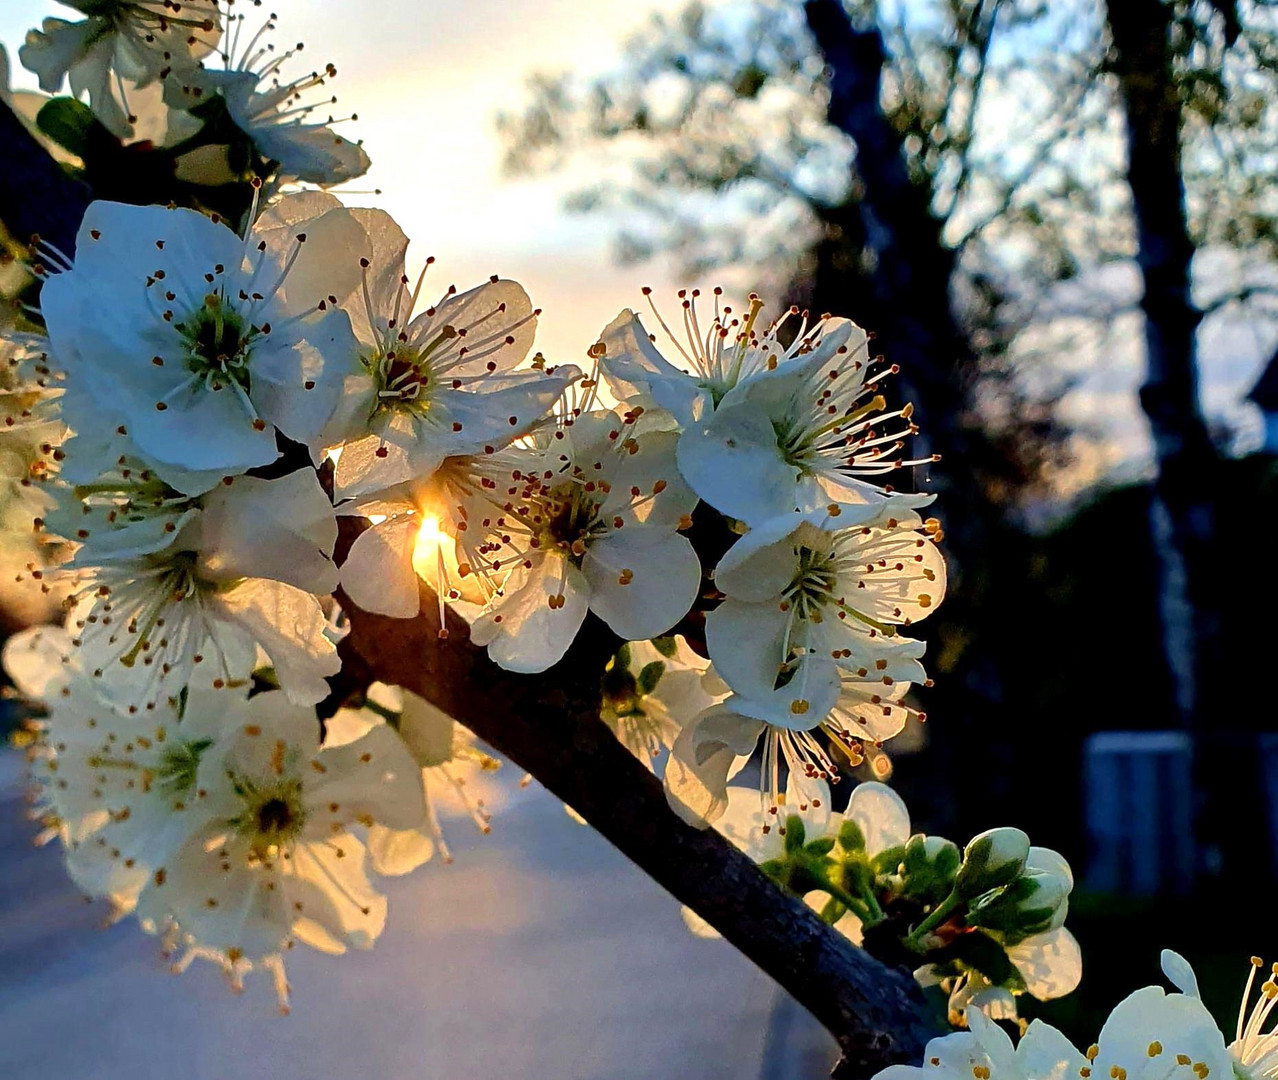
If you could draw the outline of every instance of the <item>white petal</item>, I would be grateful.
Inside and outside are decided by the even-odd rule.
[[[590,606],[619,636],[628,640],[648,639],[666,633],[687,613],[696,597],[701,580],[701,566],[690,541],[683,536],[657,527],[631,526],[613,532],[591,543],[583,560],[582,571],[590,586]]]
[[[298,704],[316,704],[328,695],[329,687],[325,678],[338,672],[341,665],[334,645],[325,634],[327,622],[318,601],[309,594],[282,583],[259,579],[250,579],[239,586],[217,596],[216,602],[224,617],[247,630],[261,646],[271,660],[282,689]]]
[[[1169,949],[1164,949],[1160,957],[1163,973],[1182,993],[1195,998],[1201,998],[1195,972],[1187,960],[1179,953]],[[1067,932],[1059,929],[1058,934]]]
[[[782,460],[771,420],[761,412],[739,407],[734,409],[721,408],[706,420],[685,430],[678,444],[678,464],[683,476],[700,497],[723,514],[756,526],[794,512],[797,470]]]
[[[1007,949],[1008,957],[1026,984],[1026,991],[1038,1000],[1050,1000],[1072,992],[1081,980],[1082,972],[1081,951],[1077,942],[1069,931],[1061,927],[1042,934],[1034,935]]]
[[[209,492],[200,522],[202,574],[211,580],[230,581],[246,577],[269,578],[290,584],[309,592],[326,595],[337,587],[337,570],[330,558],[338,534],[334,511],[313,470],[304,468],[271,481],[244,475]]]
[[[750,754],[763,730],[763,724],[734,713],[722,706],[709,710],[684,729],[676,740],[664,775],[664,785],[669,805],[683,820],[697,828],[705,828],[722,815],[727,806],[727,781],[729,773],[739,756]]]
[[[889,848],[904,844],[911,834],[908,808],[898,794],[884,784],[872,781],[859,784],[852,792],[844,817],[855,822],[861,829],[866,841],[866,851],[872,857]]]
[[[562,658],[578,632],[588,610],[590,586],[580,571],[562,558],[547,555],[529,569],[519,566],[505,584],[504,591],[472,625],[471,638],[477,644],[487,644],[490,658],[504,669],[525,673],[544,671]],[[562,598],[562,605],[551,608],[551,598]]]
[[[373,868],[379,874],[390,876],[401,876],[419,868],[433,857],[436,845],[428,829],[391,829],[375,824],[369,831],[367,845]]]
[[[413,567],[413,554],[421,523],[415,514],[402,514],[375,525],[360,534],[353,543],[340,571],[342,588],[353,603],[364,610],[399,618],[412,618],[420,611],[420,582]]]

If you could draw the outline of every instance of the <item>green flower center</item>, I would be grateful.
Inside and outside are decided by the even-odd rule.
[[[233,778],[236,791],[243,801],[243,811],[229,823],[235,830],[250,841],[254,850],[265,856],[290,843],[300,834],[307,817],[302,797],[302,783],[296,779],[284,778],[262,785],[244,777]]]
[[[178,328],[183,337],[186,350],[186,363],[189,370],[202,378],[212,378],[213,388],[218,389],[217,376],[222,375],[248,393],[251,389],[249,367],[253,332],[241,314],[229,306],[219,294],[213,293],[207,296],[203,305],[194,311]]]

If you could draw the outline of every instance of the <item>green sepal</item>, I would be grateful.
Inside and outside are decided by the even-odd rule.
[[[787,817],[784,828],[784,846],[786,853],[792,855],[798,853],[803,849],[806,838],[806,831],[802,819],[797,815],[792,814]]]
[[[644,696],[652,693],[659,683],[665,671],[665,662],[657,660],[646,664],[641,670],[637,679],[637,688],[640,694]]]
[[[673,634],[661,637],[651,639],[651,643],[660,654],[668,659],[672,659],[676,656],[678,647],[676,639]]]
[[[119,142],[99,121],[88,106],[73,97],[56,97],[45,103],[37,113],[36,123],[41,131],[60,146],[86,161],[96,156],[98,151],[104,147],[119,148]]]
[[[840,846],[849,853],[863,851],[865,847],[865,839],[863,831],[857,823],[850,819],[845,819],[840,829],[838,837]]]

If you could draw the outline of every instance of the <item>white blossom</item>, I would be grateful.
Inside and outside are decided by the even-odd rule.
[[[851,336],[855,325],[844,319],[822,319],[810,325],[794,306],[764,329],[757,324],[764,302],[752,293],[743,312],[721,303],[722,290],[715,288],[711,320],[703,327],[696,308],[700,290],[681,290],[682,336],[669,327],[651,300],[651,290],[645,289],[653,315],[673,349],[673,362],[664,356],[638,316],[626,308],[601,332],[601,370],[613,392],[626,403],[669,413],[681,430],[707,418],[733,389],[801,358],[830,360]],[[786,348],[778,338],[797,320],[793,342]]]
[[[876,1074],[876,1080],[923,1080],[928,1077],[961,1080],[1072,1080],[1076,1077],[1108,1077],[1112,1080],[1205,1080],[1233,1076],[1233,1062],[1213,1018],[1196,997],[1184,994],[1167,994],[1159,987],[1148,986],[1130,995],[1111,1012],[1096,1043],[1081,1054],[1058,1030],[1038,1020],[1031,1023],[1015,1049],[1009,1036],[977,1008],[965,1013],[970,1029],[932,1040],[926,1047],[923,1066],[894,1065]]]
[[[722,700],[729,692],[708,660],[698,655],[681,635],[661,640],[662,648],[650,641],[630,641],[610,663],[603,677],[603,701],[600,718],[633,755],[654,771],[661,753],[670,749],[682,728],[702,712]],[[628,662],[623,668],[616,662],[623,658]]]
[[[346,316],[334,304],[358,284],[358,273],[340,256],[363,232],[346,210],[333,209],[309,221],[296,222],[287,197],[241,238],[230,229],[194,211],[96,202],[89,207],[80,231],[74,265],[45,282],[41,302],[53,350],[66,375],[78,435],[93,445],[108,445],[122,425],[141,456],[174,487],[187,486],[190,473],[233,475],[276,460],[276,431],[303,445],[315,441],[327,422],[359,351]]]
[[[482,531],[487,541],[476,553],[484,561],[468,569],[501,584],[472,626],[472,641],[487,646],[491,659],[511,671],[544,671],[563,656],[590,609],[627,641],[655,637],[669,631],[690,608],[701,580],[700,564],[690,542],[677,531],[688,526],[696,498],[680,478],[674,462],[675,435],[667,431],[634,432],[635,414],[570,410],[532,455],[514,458],[519,464],[491,494],[477,493],[465,532]]]
[[[490,817],[482,792],[483,778],[500,768],[501,762],[483,749],[469,731],[431,703],[410,691],[375,682],[367,691],[368,704],[363,710],[343,709],[329,721],[325,745],[334,745],[390,721],[420,769],[425,800],[422,817],[408,827],[394,828],[378,824],[369,829],[368,848],[373,869],[384,875],[402,875],[416,869],[438,854],[444,864],[454,861],[440,819],[444,811],[456,810],[468,817],[484,835],[490,831]]]
[[[115,136],[128,137],[136,120],[125,87],[126,82],[142,87],[173,72],[190,68],[215,48],[221,35],[222,17],[216,0],[61,0],[87,17],[75,23],[49,16],[38,30],[30,30],[18,54],[24,66],[37,74],[42,90],[55,94],[68,79],[73,96],[88,94],[94,114]]]
[[[321,185],[339,184],[365,174],[371,162],[362,146],[335,133],[333,127],[338,121],[328,111],[337,99],[327,90],[328,82],[338,74],[333,63],[291,79],[282,77],[282,69],[303,50],[301,44],[280,52],[265,37],[275,30],[275,15],[252,34],[245,27],[246,15],[234,16],[218,57],[224,67],[215,70],[199,69],[178,72],[166,85],[171,105],[192,110],[218,96],[234,124],[247,135],[262,156],[279,164],[282,178]]]
[[[45,485],[49,477],[56,473],[67,431],[60,415],[61,384],[48,359],[47,340],[38,335],[0,329],[0,521],[15,531],[31,532],[36,519],[52,507],[55,501]]]
[[[911,404],[889,412],[878,384],[897,369],[868,358],[866,333],[850,321],[827,317],[819,343],[798,357],[737,384],[724,395],[712,412],[685,429],[679,445],[679,468],[699,496],[721,513],[755,527],[777,518],[792,518],[828,508],[860,513],[891,498],[895,506],[917,508],[931,502],[934,496],[902,494],[879,480],[898,469],[933,461],[932,457],[908,460],[902,452],[908,438],[918,433]]]
[[[1271,965],[1268,977],[1261,983],[1253,1005],[1252,994],[1257,974],[1265,968],[1262,958],[1254,956],[1250,960],[1247,979],[1240,1003],[1233,1040],[1227,1049],[1232,1061],[1234,1075],[1245,1080],[1264,1080],[1278,1075],[1278,1032],[1272,1024],[1265,1030],[1278,998],[1278,964]],[[1196,1001],[1201,1000],[1197,980],[1192,968],[1183,956],[1171,950],[1164,950],[1161,957],[1163,973],[1186,996]]]
[[[223,968],[235,986],[256,965],[273,973],[281,1008],[287,1009],[288,991],[281,960],[283,952],[296,941],[330,953],[371,946],[384,926],[388,904],[367,878],[365,847],[353,830],[381,823],[401,828],[421,818],[422,794],[417,768],[398,737],[387,727],[376,728],[342,747],[321,748],[314,710],[293,706],[282,693],[268,692],[249,698],[218,738],[200,752],[191,784],[198,798],[198,817],[184,821],[181,840],[152,871],[137,903],[141,922],[187,950],[174,966],[181,971],[195,959],[209,959]]]
[[[332,510],[313,471],[305,468],[272,481],[249,476],[233,478],[197,500],[160,496],[158,506],[130,521],[136,489],[119,506],[125,513],[111,524],[110,513],[88,515],[94,522],[81,538],[91,553],[86,582],[68,619],[86,669],[101,677],[118,666],[143,671],[148,700],[174,693],[194,680],[199,686],[242,685],[259,665],[259,646],[283,689],[298,703],[316,703],[329,693],[325,677],[336,673],[340,666],[317,595],[335,589],[338,576],[330,558],[337,531]],[[100,541],[95,539],[99,518],[106,525]],[[139,488],[149,483],[138,474]]]
[[[946,585],[945,563],[931,537],[937,527],[921,522],[913,512],[883,502],[872,514],[838,528],[852,514],[831,518],[821,511],[797,523],[782,518],[750,531],[729,550],[715,569],[715,584],[727,599],[706,618],[707,645],[719,673],[740,698],[732,703],[737,712],[777,725],[802,730],[815,726],[833,707],[840,688],[835,669],[878,682],[889,691],[900,681],[922,681],[926,677],[918,660],[924,645],[899,635],[898,630],[931,614],[943,597]]]
[[[547,375],[542,364],[520,368],[532,343],[539,314],[518,282],[496,278],[460,294],[451,285],[435,303],[419,310],[418,303],[433,257],[413,284],[404,271],[407,239],[390,216],[380,210],[353,210],[368,236],[365,246],[348,254],[360,263],[361,285],[347,306],[360,347],[361,370],[348,379],[325,441],[342,446],[335,470],[335,494],[338,500],[383,493],[402,483],[430,477],[446,458],[490,452],[527,433],[551,408],[578,371],[570,366]]]

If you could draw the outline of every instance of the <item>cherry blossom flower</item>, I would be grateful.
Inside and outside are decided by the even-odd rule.
[[[1256,977],[1265,967],[1262,958],[1253,956],[1250,960],[1247,979],[1240,1003],[1234,1037],[1227,1049],[1232,1061],[1234,1075],[1249,1080],[1262,1080],[1278,1075],[1278,1032],[1272,1024],[1265,1030],[1278,998],[1278,964],[1271,965],[1268,977],[1261,983],[1255,1000],[1249,1009]],[[1196,975],[1185,957],[1171,950],[1164,950],[1161,957],[1162,969],[1167,978],[1188,998],[1198,1001],[1200,996]]]
[[[15,529],[30,532],[33,521],[52,507],[55,501],[44,483],[56,471],[67,429],[61,419],[59,400],[62,394],[59,377],[49,362],[46,338],[9,330],[0,332],[0,519]]]
[[[260,154],[279,164],[283,178],[321,185],[339,184],[365,174],[371,161],[361,145],[339,136],[331,129],[338,121],[328,111],[337,100],[326,88],[338,72],[332,64],[291,79],[283,79],[281,70],[303,50],[302,44],[280,52],[265,37],[275,30],[275,15],[251,34],[245,27],[246,15],[233,16],[219,55],[223,68],[215,71],[201,68],[179,72],[167,84],[170,105],[193,110],[218,97],[234,124],[249,137]]]
[[[423,816],[407,829],[376,825],[369,829],[368,848],[373,870],[384,875],[401,875],[413,871],[438,854],[445,864],[454,861],[440,821],[442,809],[458,809],[485,835],[490,831],[490,817],[482,793],[482,777],[499,769],[502,762],[483,750],[469,731],[431,703],[409,691],[379,683],[370,685],[364,710],[342,709],[328,723],[325,746],[338,745],[377,726],[391,723],[420,769],[425,799]]]
[[[193,211],[97,202],[89,207],[80,231],[75,263],[45,281],[41,301],[53,349],[71,387],[94,405],[77,409],[81,437],[105,443],[122,424],[140,453],[168,482],[180,487],[190,472],[236,474],[274,461],[278,454],[276,432],[304,445],[316,439],[326,423],[359,352],[347,318],[334,304],[359,282],[340,255],[363,231],[345,210],[333,209],[310,221],[296,222],[286,197],[241,238],[226,227]]]
[[[902,453],[908,438],[918,433],[910,405],[889,412],[879,384],[897,369],[868,358],[864,331],[845,320],[827,320],[838,325],[827,332],[822,341],[839,342],[834,349],[814,348],[810,354],[763,372],[726,393],[714,411],[686,429],[679,445],[679,469],[700,497],[722,513],[753,526],[834,506],[858,513],[892,498],[894,506],[917,508],[932,502],[931,494],[901,494],[879,480],[894,471],[932,461],[932,457],[909,459]]]
[[[18,54],[24,66],[38,75],[42,90],[55,94],[68,78],[73,96],[88,94],[93,112],[108,129],[121,138],[132,134],[133,116],[124,82],[142,87],[172,72],[194,67],[199,58],[213,51],[221,35],[222,19],[217,0],[61,0],[88,17],[78,22],[46,17],[40,30],[31,30]]]
[[[87,580],[68,619],[85,668],[99,677],[118,666],[147,672],[146,691],[152,701],[189,685],[198,671],[207,673],[198,685],[242,685],[257,666],[260,646],[282,687],[299,703],[316,703],[329,693],[325,679],[340,667],[333,643],[325,636],[326,618],[315,595],[334,590],[338,575],[329,558],[338,532],[332,510],[312,470],[304,469],[271,481],[249,476],[235,478],[196,501],[165,493],[140,473],[135,488],[110,487],[105,513],[87,515],[95,524],[76,533],[90,552]],[[130,478],[114,478],[108,484],[122,484]],[[98,519],[107,525],[99,534]]]
[[[911,511],[883,502],[870,513],[830,515],[827,511],[809,515],[798,523],[782,518],[750,531],[729,550],[716,567],[715,584],[728,598],[706,618],[707,646],[721,676],[740,698],[732,703],[738,713],[800,731],[813,727],[833,709],[839,686],[834,668],[879,682],[888,691],[900,681],[924,681],[921,643],[902,637],[897,630],[929,615],[945,595],[945,563],[931,537],[939,529],[932,523],[925,524]]]
[[[388,904],[367,878],[365,846],[352,830],[381,823],[400,828],[420,819],[423,809],[419,772],[397,735],[384,725],[341,747],[319,748],[319,730],[313,710],[295,706],[280,692],[267,692],[246,700],[218,739],[199,752],[190,783],[198,798],[198,818],[184,821],[178,842],[151,864],[149,879],[137,902],[141,922],[186,949],[174,967],[182,971],[195,959],[209,959],[223,968],[235,987],[255,965],[273,973],[281,1008],[288,1011],[288,990],[281,957],[295,941],[331,953],[372,946],[384,926]]]
[[[849,320],[825,317],[812,324],[793,306],[764,328],[757,323],[765,302],[752,293],[743,312],[721,303],[722,290],[715,288],[711,320],[703,328],[697,309],[700,290],[680,290],[683,338],[668,326],[651,299],[651,289],[644,289],[655,320],[674,349],[674,363],[664,357],[638,315],[625,308],[601,333],[601,371],[618,399],[647,408],[657,407],[669,413],[680,428],[688,428],[708,417],[732,390],[799,359],[830,361],[858,330]],[[793,330],[791,345],[782,346],[781,336]]]
[[[352,210],[368,236],[365,246],[350,253],[362,272],[361,287],[346,305],[360,346],[361,370],[347,379],[340,404],[326,432],[326,441],[343,448],[335,468],[335,495],[339,500],[381,493],[407,481],[428,478],[449,457],[481,454],[523,435],[548,412],[579,371],[571,366],[548,374],[541,363],[520,369],[534,338],[538,314],[517,282],[496,278],[460,294],[451,285],[435,303],[419,310],[418,302],[433,257],[413,284],[404,271],[407,239],[390,216],[379,210]]]
[[[491,497],[481,494],[476,499],[486,505],[467,515],[489,538],[472,570],[501,584],[471,628],[472,641],[487,646],[491,659],[511,671],[544,671],[564,655],[590,609],[627,641],[655,637],[669,631],[690,608],[701,580],[700,564],[690,542],[676,530],[689,526],[696,497],[680,479],[674,460],[676,437],[671,431],[635,431],[636,414],[571,410],[530,460],[523,460]]]
[[[702,712],[727,696],[728,690],[708,660],[698,655],[680,635],[657,641],[629,641],[611,662],[603,677],[603,701],[600,718],[633,755],[654,771],[660,754],[671,748],[681,729]]]

